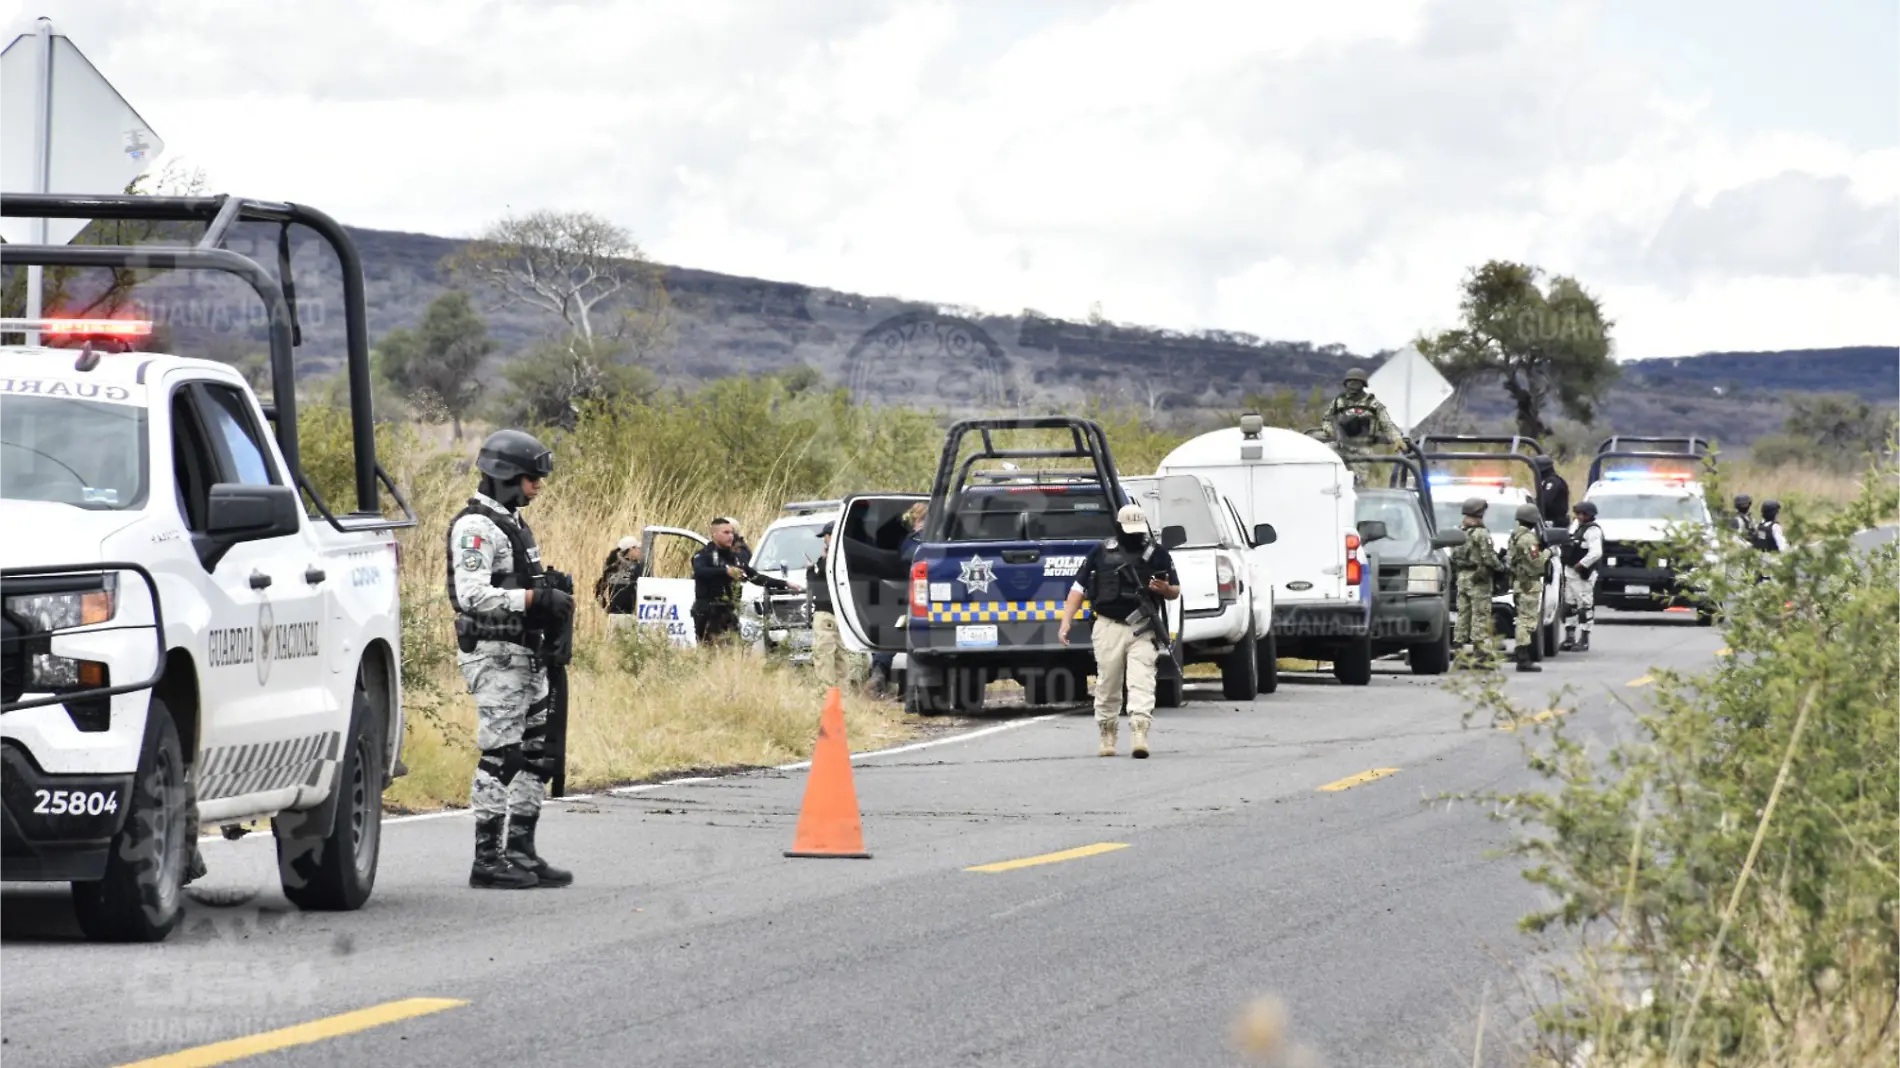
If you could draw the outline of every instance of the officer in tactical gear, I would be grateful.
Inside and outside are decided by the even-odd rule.
[[[1094,546],[1079,567],[1060,615],[1059,640],[1067,646],[1072,619],[1086,596],[1093,615],[1092,646],[1096,663],[1095,711],[1100,737],[1099,756],[1114,757],[1125,682],[1133,737],[1132,756],[1140,760],[1149,756],[1148,735],[1155,707],[1156,661],[1168,641],[1164,601],[1180,597],[1179,580],[1170,555],[1151,535],[1145,513],[1137,503],[1124,504],[1116,516],[1119,533]]]
[[[1457,585],[1458,613],[1455,642],[1461,648],[1469,648],[1479,661],[1489,661],[1493,642],[1491,606],[1496,575],[1505,568],[1484,524],[1488,504],[1483,498],[1473,497],[1463,502],[1461,526],[1466,541],[1451,551],[1451,559]]]
[[[1761,510],[1761,521],[1754,529],[1750,540],[1755,547],[1764,552],[1787,552],[1788,543],[1782,527],[1778,520],[1780,502],[1771,499],[1763,502]]]
[[[552,452],[526,432],[505,428],[484,441],[477,462],[481,477],[477,493],[453,521],[447,536],[448,594],[455,610],[460,668],[477,707],[479,760],[471,784],[471,808],[476,820],[475,856],[468,880],[472,887],[512,889],[567,886],[573,874],[550,865],[536,853],[534,838],[546,782],[555,774],[546,757],[550,689],[548,673],[549,646],[560,642],[572,620],[571,580],[543,568],[539,547],[521,512],[537,495],[552,470]]]
[[[1351,465],[1352,461],[1371,454],[1376,446],[1399,446],[1407,451],[1413,446],[1411,440],[1400,432],[1382,403],[1367,390],[1368,377],[1364,369],[1354,368],[1346,373],[1342,391],[1330,404],[1322,419],[1321,439],[1328,442]],[[1355,484],[1363,481],[1362,467],[1353,465]]]
[[[1750,513],[1752,498],[1746,494],[1738,494],[1733,499],[1734,514],[1729,521],[1730,528],[1752,543],[1755,535],[1755,522]]]
[[[748,579],[758,582],[769,590],[783,591],[795,589],[790,583],[757,572],[750,567],[751,554],[737,534],[735,525],[729,517],[716,517],[709,529],[709,543],[691,558],[696,598],[692,612],[697,642],[701,643],[739,630],[738,608],[741,586]]]
[[[1538,455],[1531,460],[1536,471],[1538,508],[1544,523],[1550,526],[1568,527],[1570,514],[1570,491],[1566,480],[1557,472],[1553,458],[1547,455]]]
[[[1534,648],[1542,613],[1543,580],[1548,557],[1537,530],[1543,516],[1537,505],[1526,503],[1518,507],[1515,514],[1518,526],[1514,529],[1508,543],[1508,565],[1512,586],[1516,619],[1514,655],[1518,672],[1541,672],[1541,668],[1534,660]]]
[[[1598,576],[1597,569],[1604,556],[1604,541],[1601,529],[1597,524],[1597,505],[1585,499],[1573,507],[1576,525],[1561,554],[1566,574],[1564,589],[1568,608],[1577,620],[1576,624],[1566,623],[1565,638],[1560,647],[1564,651],[1588,651],[1591,631],[1594,620],[1594,591]]]

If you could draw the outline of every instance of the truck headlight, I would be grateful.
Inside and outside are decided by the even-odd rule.
[[[34,624],[38,632],[49,632],[108,622],[116,613],[117,574],[102,576],[97,589],[25,594],[4,598],[4,608],[10,614]]]
[[[1440,593],[1443,588],[1443,575],[1441,569],[1433,565],[1410,565],[1407,570],[1407,593]]]

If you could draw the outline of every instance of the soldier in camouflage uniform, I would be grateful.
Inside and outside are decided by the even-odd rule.
[[[1538,628],[1541,622],[1543,582],[1547,561],[1547,554],[1536,529],[1543,515],[1537,506],[1529,503],[1518,506],[1515,517],[1518,524],[1508,542],[1508,564],[1514,597],[1516,618],[1514,655],[1518,672],[1541,672],[1541,668],[1534,659]]]
[[[477,463],[482,475],[478,492],[452,523],[447,540],[450,602],[455,609],[460,668],[477,706],[479,759],[471,783],[471,808],[476,820],[475,856],[468,881],[472,887],[512,889],[566,886],[573,874],[548,864],[535,852],[534,835],[546,782],[553,770],[544,763],[549,698],[548,672],[542,654],[543,642],[573,616],[572,594],[549,582],[557,573],[543,571],[538,545],[520,510],[534,499],[552,468],[552,453],[533,437],[519,430],[500,430],[484,441]]]
[[[1408,450],[1412,443],[1397,427],[1382,403],[1367,390],[1367,373],[1355,367],[1345,375],[1343,392],[1334,399],[1323,416],[1320,438],[1333,446],[1353,471],[1356,486],[1363,483],[1365,470],[1370,466],[1352,462],[1372,454],[1377,446],[1398,446]]]
[[[1492,621],[1491,610],[1494,575],[1503,567],[1483,520],[1488,505],[1482,498],[1472,497],[1463,502],[1461,530],[1467,540],[1452,551],[1451,558],[1457,584],[1458,614],[1455,641],[1459,648],[1469,647],[1478,661],[1489,661],[1492,648]]]

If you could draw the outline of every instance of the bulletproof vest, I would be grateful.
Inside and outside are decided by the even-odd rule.
[[[1091,612],[1118,621],[1125,621],[1141,607],[1143,586],[1136,564],[1150,560],[1154,551],[1153,541],[1148,542],[1138,555],[1123,548],[1118,538],[1110,537],[1102,543],[1103,553],[1095,574],[1095,588],[1091,595]]]
[[[458,638],[476,641],[509,641],[533,648],[538,644],[539,630],[524,630],[523,621],[507,617],[487,616],[466,611],[459,602],[455,588],[457,549],[454,543],[454,526],[463,517],[479,514],[493,521],[509,541],[512,560],[511,573],[493,576],[494,584],[505,589],[528,589],[536,587],[543,571],[538,547],[529,527],[471,497],[463,510],[452,519],[445,540],[447,572],[447,589],[450,602],[457,612],[456,627]]]
[[[1593,521],[1585,521],[1572,532],[1570,540],[1562,547],[1561,558],[1566,567],[1577,569],[1584,557],[1588,554],[1589,548],[1586,542],[1586,535],[1591,530],[1598,529],[1598,524]]]
[[[1749,538],[1754,547],[1762,551],[1775,552],[1779,551],[1774,532],[1774,528],[1779,525],[1776,521],[1764,520],[1749,533]]]
[[[1347,437],[1361,437],[1370,433],[1374,427],[1374,414],[1369,393],[1356,400],[1342,396],[1336,399],[1333,406],[1333,418],[1340,434]]]

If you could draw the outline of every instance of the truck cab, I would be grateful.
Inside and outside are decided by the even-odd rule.
[[[1638,611],[1680,607],[1693,607],[1699,625],[1713,624],[1714,613],[1703,592],[1693,587],[1683,573],[1713,560],[1718,530],[1697,475],[1698,469],[1714,465],[1710,453],[1614,449],[1617,438],[1606,439],[1593,459],[1584,498],[1596,504],[1604,547],[1595,596],[1599,607]],[[1669,547],[1683,529],[1707,543],[1693,562],[1672,556]]]
[[[53,343],[0,346],[0,596],[0,794],[7,879],[70,882],[81,930],[96,940],[163,941],[183,918],[182,887],[203,869],[196,841],[201,826],[272,819],[283,892],[300,909],[355,910],[372,895],[379,852],[382,795],[398,762],[403,729],[396,531],[417,521],[375,459],[361,272],[347,234],[315,209],[226,198],[4,196],[0,213],[33,217],[160,218],[207,224],[197,249],[8,245],[8,264],[222,270],[247,280],[268,308],[275,404],[267,407],[228,365],[140,348],[149,322],[49,319],[0,321],[0,334],[40,333]],[[268,271],[219,245],[236,220],[281,222],[315,230],[342,263],[351,385],[357,510],[336,516],[300,465],[293,357],[295,303]],[[379,487],[388,487],[403,515],[385,518]]]

